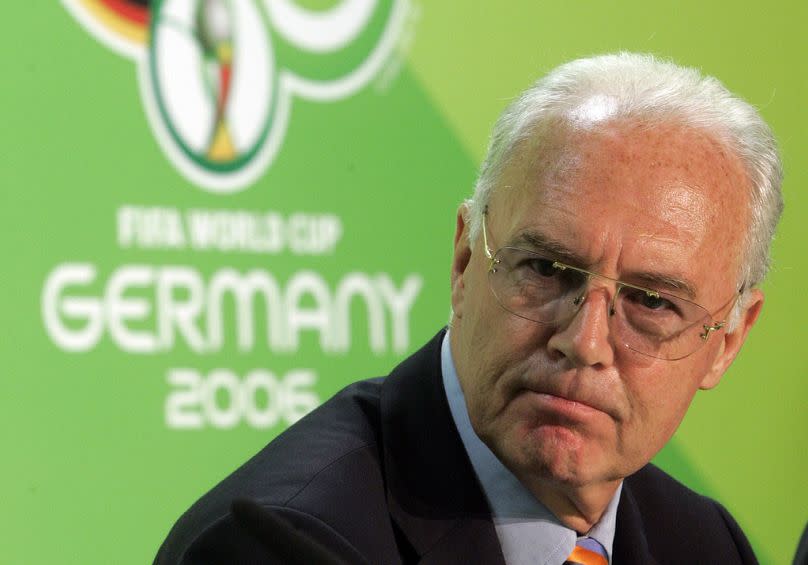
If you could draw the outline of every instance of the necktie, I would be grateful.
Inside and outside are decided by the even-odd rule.
[[[608,561],[607,554],[604,547],[593,538],[586,537],[582,537],[577,539],[576,546],[573,551],[564,563],[564,565],[608,565]]]

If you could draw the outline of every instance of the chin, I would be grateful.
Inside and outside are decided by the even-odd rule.
[[[511,461],[505,461],[509,468],[519,470],[515,474],[529,478],[568,487],[579,487],[603,480],[603,474],[599,469],[602,456],[597,449],[590,445],[578,434],[566,428],[534,430],[528,434],[522,436],[512,451],[514,456],[503,455]]]

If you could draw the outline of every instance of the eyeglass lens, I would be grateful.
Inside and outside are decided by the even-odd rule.
[[[489,274],[491,290],[499,302],[505,309],[522,318],[545,324],[563,322],[571,318],[585,301],[591,278],[596,277],[617,285],[610,306],[610,329],[614,340],[639,353],[663,359],[674,360],[687,356],[698,349],[705,341],[705,325],[710,323],[710,314],[697,304],[664,292],[648,291],[569,267],[526,250],[506,247],[499,250],[493,260]]]

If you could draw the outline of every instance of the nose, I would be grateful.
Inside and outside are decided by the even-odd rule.
[[[586,366],[603,367],[610,366],[614,360],[614,348],[610,338],[609,318],[612,305],[607,288],[601,287],[594,289],[589,289],[575,300],[579,303],[573,307],[577,309],[568,320],[558,324],[547,345],[549,351],[560,354],[568,359],[576,366]]]

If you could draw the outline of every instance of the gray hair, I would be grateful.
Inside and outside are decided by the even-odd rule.
[[[742,162],[749,180],[751,217],[744,241],[743,259],[738,286],[747,290],[761,283],[770,266],[770,247],[783,206],[781,191],[782,167],[774,135],[754,107],[731,93],[716,79],[650,55],[623,52],[580,59],[559,66],[531,86],[504,110],[494,126],[489,145],[469,206],[469,238],[474,243],[480,234],[484,211],[514,150],[521,142],[541,134],[542,129],[556,121],[568,119],[583,107],[597,112],[601,109],[607,119],[631,119],[683,123],[711,134]],[[736,326],[746,297],[742,295],[730,317],[729,332]]]

